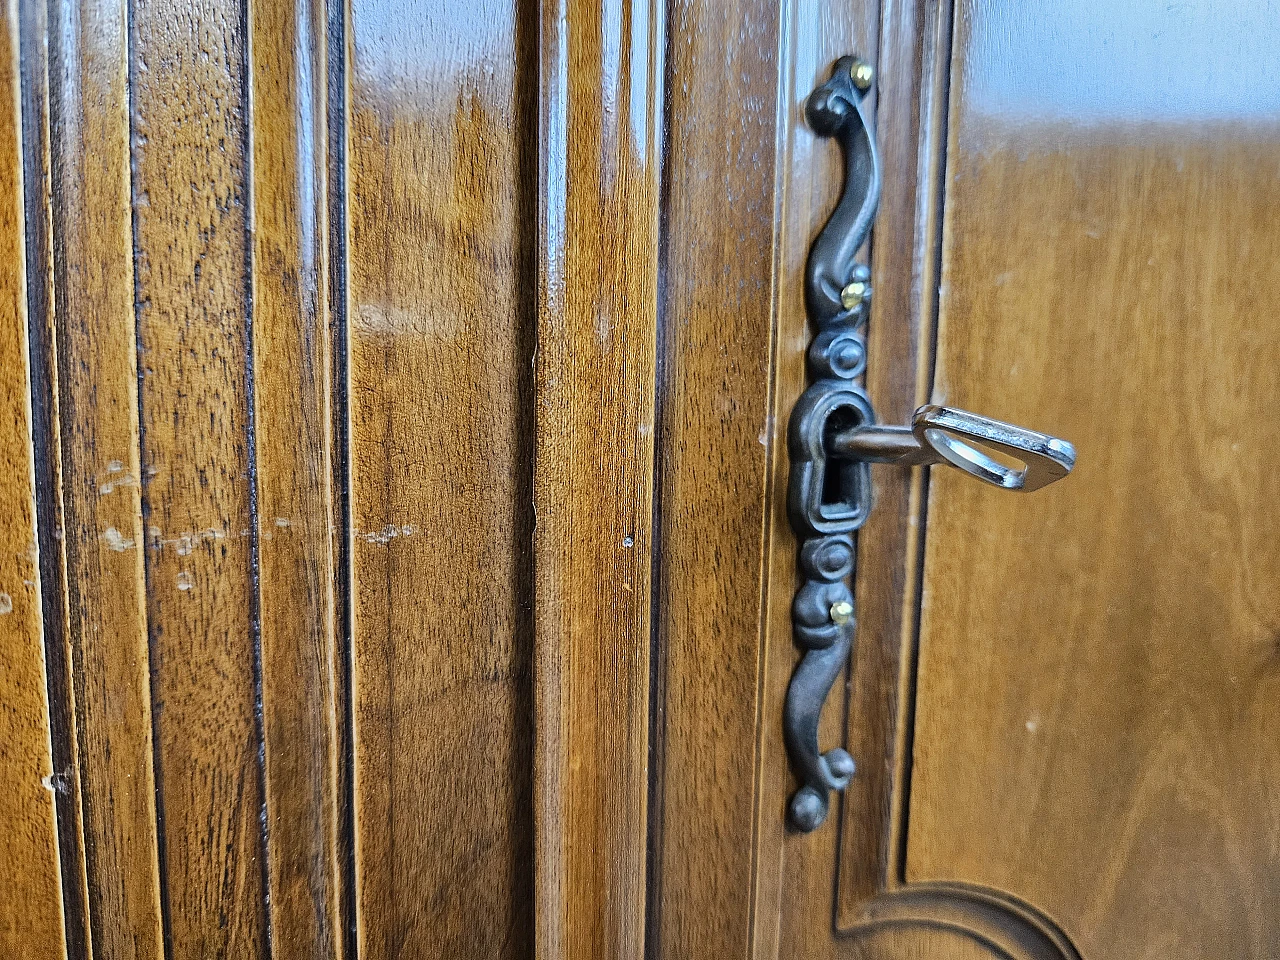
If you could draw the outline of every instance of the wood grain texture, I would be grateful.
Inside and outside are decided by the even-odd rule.
[[[1268,312],[1280,292],[1280,89],[1272,67],[1280,40],[1274,15],[1249,6],[1188,11],[1150,2],[1125,13],[1104,6],[964,2],[958,10],[936,397],[1071,438],[1080,454],[1070,478],[1029,498],[1008,497],[935,470],[930,494],[908,878],[957,878],[1008,890],[1048,911],[1071,933],[1084,957],[1251,959],[1275,954],[1280,843],[1278,682],[1280,469],[1275,408],[1280,331]],[[1199,64],[1232,64],[1231,73],[1188,74],[1178,60],[1191,42]],[[1088,62],[1079,84],[1040,83]]]
[[[51,439],[60,447],[69,640],[72,649],[79,788],[83,801],[89,913],[94,951],[103,956],[159,960],[163,951],[144,576],[134,288],[127,71],[127,32],[125,4],[60,2],[50,5],[50,63],[52,212],[59,436]]]
[[[334,607],[334,571],[327,200],[327,18],[322,0],[300,0],[292,4],[256,1],[250,4],[253,203],[253,393],[256,451],[259,618],[267,832],[267,861],[271,916],[271,956],[277,960],[337,960],[342,954],[339,847],[339,723]]]
[[[241,4],[223,0],[189,3],[143,0],[130,11],[133,199],[147,589],[167,945],[173,956],[255,956],[265,949],[266,925],[257,663],[254,633],[252,439],[249,433],[249,255],[245,21]]]
[[[74,678],[62,497],[63,483],[54,291],[52,148],[51,143],[50,54],[48,38],[49,4],[26,4],[19,8],[19,45],[21,52],[21,109],[23,133],[23,188],[31,397],[31,419],[42,620],[55,789],[54,793],[67,951],[70,958],[85,956],[89,929],[87,873]]]
[[[5,358],[0,379],[0,464],[5,480],[0,486],[0,771],[5,783],[0,799],[0,953],[24,960],[58,960],[66,955],[40,597],[28,358],[27,303],[17,6],[12,0],[0,6],[0,327],[0,355]]]
[[[347,166],[349,25],[345,0],[326,0],[326,219],[328,234],[328,301],[330,360],[331,485],[331,554],[333,561],[333,607],[338,724],[339,788],[337,792],[339,884],[335,909],[343,943],[340,951],[345,959],[357,957],[354,783],[352,596],[349,428],[349,342],[347,280],[348,181]]]
[[[508,2],[407,4],[369,0],[349,8],[348,280],[357,905],[360,956],[370,959],[528,957],[532,947],[531,440],[534,295],[532,232],[535,165],[533,59],[536,27]]]
[[[672,3],[668,12],[667,111],[669,122],[664,188],[661,310],[666,319],[659,344],[658,509],[655,622],[655,752],[650,934],[652,955],[672,958],[746,956],[749,952],[755,859],[757,741],[760,632],[772,416],[773,287],[779,7],[772,2],[713,3]]]
[[[537,740],[536,773],[537,859],[536,868],[537,955],[546,960],[639,960],[645,952],[645,879],[655,375],[664,25],[660,3],[548,1],[541,8],[538,251],[537,444],[534,489],[535,510]]]
[[[952,21],[950,0],[917,0],[885,6],[878,61],[877,142],[886,174],[873,239],[873,305],[868,327],[866,388],[882,423],[908,424],[916,407],[928,401],[931,382],[942,211],[941,204]],[[857,623],[846,714],[847,747],[859,763],[859,772],[844,793],[842,811],[837,927],[850,933],[864,922],[867,902],[880,891],[900,886],[909,770],[922,523],[925,471],[873,466],[875,508],[858,534],[858,563],[856,575]]]

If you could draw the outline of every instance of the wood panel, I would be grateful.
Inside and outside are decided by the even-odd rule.
[[[534,485],[536,580],[537,786],[537,954],[548,960],[638,959],[644,955],[651,585],[653,538],[653,465],[664,22],[660,3],[549,1],[541,6],[538,251],[537,447]]]
[[[47,540],[65,551],[69,635],[74,673],[75,731],[79,755],[78,784],[83,799],[88,902],[93,949],[104,956],[158,960],[163,953],[143,551],[145,537],[142,515],[129,140],[127,27],[125,4],[59,2],[50,5],[50,82],[54,319],[59,436],[49,438],[62,462],[63,541]]]
[[[903,888],[900,848],[905,821],[900,815],[907,775],[912,694],[915,579],[922,486],[920,472],[876,468],[876,510],[859,536],[859,617],[845,703],[838,685],[828,699],[820,737],[825,744],[846,744],[858,760],[859,771],[829,825],[812,835],[784,831],[785,802],[794,788],[781,740],[781,705],[797,654],[791,642],[790,603],[795,583],[795,544],[785,510],[786,456],[773,457],[763,626],[757,855],[752,950],[756,956],[887,957],[1013,955],[1043,956],[1050,939],[1037,924],[997,904],[989,912],[947,888]],[[781,152],[776,247],[776,385],[773,397],[775,450],[783,452],[787,413],[805,383],[803,352],[809,337],[800,290],[809,245],[834,206],[842,172],[838,148],[803,129],[798,108],[838,55],[856,51],[876,64],[879,89],[871,94],[885,174],[880,212],[867,259],[871,260],[876,294],[868,335],[868,390],[886,422],[904,422],[926,394],[929,379],[938,235],[938,189],[951,23],[949,5],[927,2],[887,5],[883,24],[873,6],[826,15],[798,8],[782,31],[782,94],[779,118]]]
[[[132,171],[143,495],[148,606],[166,945],[174,956],[253,956],[264,950],[267,929],[263,845],[263,790],[259,756],[259,667],[255,639],[253,472],[249,370],[249,298],[247,42],[242,6],[225,0],[186,3],[140,0],[131,11]]]
[[[253,259],[252,328],[253,435],[257,484],[256,513],[267,861],[270,915],[270,956],[279,960],[335,960],[343,954],[341,891],[338,650],[335,635],[331,375],[328,268],[327,175],[327,11],[323,0],[298,0],[293,4],[254,1],[248,8],[251,57]]]
[[[1280,727],[1276,712],[1280,496],[1275,405],[1280,331],[1267,312],[1280,291],[1280,87],[1273,66],[1280,39],[1274,15],[1250,6],[1137,4],[1121,9],[1081,3],[1020,5],[969,0],[958,10],[936,398],[1069,437],[1080,451],[1074,475],[1032,498],[1009,497],[936,470],[930,491],[919,691],[907,873],[912,879],[951,878],[1007,890],[1049,912],[1072,936],[1084,957],[1255,958],[1274,953],[1280,853]],[[1209,70],[1186,71],[1189,46]]]
[[[760,626],[771,448],[775,212],[778,206],[777,151],[779,5],[771,2],[715,3],[671,3],[668,15],[667,108],[669,120],[664,188],[659,395],[655,641],[654,739],[656,784],[652,809],[651,950],[662,957],[745,956],[749,951],[755,860],[757,740],[760,674]]]
[[[532,233],[535,165],[533,59],[536,26],[510,2],[409,4],[371,0],[351,5],[347,155],[350,444],[354,662],[355,838],[360,956],[368,958],[525,957],[532,947],[531,467],[534,288]]]
[[[0,246],[0,354],[6,358],[0,378],[0,463],[6,480],[0,487],[0,774],[6,783],[0,797],[0,953],[26,960],[57,960],[66,956],[59,858],[39,582],[28,356],[26,269],[17,5],[13,0],[0,7]]]
[[[861,764],[838,819],[814,837],[785,834],[783,812],[792,784],[781,739],[780,709],[797,653],[791,641],[790,602],[795,583],[795,545],[785,513],[787,413],[804,385],[804,350],[810,336],[800,292],[809,243],[834,206],[843,170],[837,148],[805,130],[799,107],[841,54],[857,51],[877,65],[881,91],[870,103],[887,124],[879,137],[887,178],[873,242],[876,297],[870,331],[868,388],[887,421],[905,422],[927,389],[936,259],[937,174],[950,24],[945,3],[891,4],[882,37],[874,3],[837,11],[799,6],[774,27],[765,11],[737,7],[725,21],[689,4],[672,16],[669,82],[672,129],[666,173],[664,304],[670,319],[660,356],[659,484],[662,554],[658,563],[658,681],[652,937],[673,957],[744,951],[755,955],[860,956],[869,951],[913,957],[918,949],[954,949],[966,934],[929,932],[930,918],[918,916],[919,930],[869,928],[864,913],[868,900],[898,883],[898,805],[903,638],[911,631],[916,520],[922,493],[919,471],[877,471],[877,510],[860,537],[860,615],[847,708],[837,686],[824,719],[823,742],[848,744]]]
[[[953,11],[949,0],[920,0],[886,7],[878,68],[877,141],[886,175],[874,233],[873,286],[875,293],[868,329],[866,386],[881,422],[908,424],[915,408],[929,400],[941,232],[941,199]],[[847,747],[859,761],[859,772],[845,792],[842,809],[837,926],[850,931],[864,923],[867,904],[877,893],[902,883],[905,797],[908,792],[914,653],[926,472],[883,465],[873,468],[874,511],[858,534],[858,561],[855,584],[858,612],[847,713]]]

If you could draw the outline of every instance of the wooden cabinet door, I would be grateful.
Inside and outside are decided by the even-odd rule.
[[[1266,309],[1279,287],[1280,79],[1270,67],[1280,43],[1280,20],[1248,4],[1208,6],[963,3],[956,9],[934,394],[1039,424],[1076,441],[1081,463],[1074,477],[1039,497],[1010,502],[943,475],[932,478],[925,536],[905,874],[908,881],[957,880],[1009,893],[1044,911],[1084,957],[1266,958],[1279,950],[1276,782],[1280,775],[1276,714],[1280,552],[1270,534],[1280,520],[1276,419],[1269,415],[1280,383],[1280,327]]]
[[[697,960],[708,959],[1266,960],[1280,953],[1280,729],[1277,725],[1280,326],[1269,315],[1280,285],[1280,21],[1265,4],[992,0],[296,0],[0,0],[0,754],[0,957],[22,960]],[[943,402],[1068,438],[1079,452],[1074,473],[1039,493],[1013,496],[939,467],[872,466],[874,509],[858,533],[853,651],[821,714],[820,743],[849,750],[859,769],[816,831],[791,830],[783,703],[800,654],[791,632],[798,545],[787,514],[787,417],[808,383],[805,259],[842,191],[841,151],[804,123],[804,100],[851,53],[875,67],[864,101],[882,160],[882,193],[871,239],[865,385],[882,423],[904,425],[924,402]]]
[[[664,588],[684,601],[663,605],[662,666],[654,922],[663,955],[1021,957],[1270,957],[1277,950],[1275,643],[1278,618],[1274,404],[1280,329],[1266,314],[1275,289],[1279,85],[1270,65],[1279,39],[1275,18],[1249,6],[962,3],[886,5],[879,29],[878,136],[884,156],[884,197],[870,251],[875,293],[869,329],[868,387],[885,421],[903,422],[917,402],[949,402],[1071,438],[1080,464],[1064,482],[1030,496],[1011,496],[936,467],[929,476],[877,465],[875,513],[860,534],[856,590],[859,618],[847,687],[832,694],[825,742],[847,745],[860,765],[836,815],[814,834],[787,834],[778,713],[794,654],[787,608],[794,582],[794,544],[780,505],[782,421],[802,382],[799,353],[808,335],[796,313],[803,248],[828,207],[807,200],[825,169],[798,123],[780,157],[805,172],[778,199],[775,405],[764,433],[778,451],[756,480],[735,467],[733,481],[763,490],[764,510],[744,527],[703,539],[742,488],[717,484],[715,454],[705,454],[701,497],[722,498],[696,520],[679,506],[663,508],[678,547],[660,560]],[[781,47],[785,119],[828,65],[812,54],[802,12]],[[699,460],[668,405],[668,488],[698,489],[681,467]],[[726,553],[742,567],[717,578]],[[759,639],[745,627],[760,610]]]
[[[665,175],[672,198],[704,188],[733,196],[727,221],[683,232],[679,217],[668,221],[666,289],[680,300],[668,313],[659,392],[659,506],[650,931],[654,956],[1033,958],[1266,958],[1278,953],[1276,634],[1280,611],[1275,400],[1280,379],[1280,326],[1268,314],[1280,284],[1280,178],[1280,20],[1255,5],[959,2],[887,4],[867,22],[795,3],[779,16],[776,165],[739,185],[727,152],[751,111],[727,111],[719,134],[670,143]],[[803,257],[834,202],[839,150],[804,127],[799,106],[841,53],[876,60],[878,84],[869,97],[883,160],[883,198],[868,252],[875,290],[868,330],[867,386],[883,422],[904,424],[921,402],[949,403],[1071,439],[1079,454],[1075,472],[1046,490],[1014,496],[947,470],[872,466],[877,502],[858,539],[855,644],[845,683],[836,683],[824,715],[823,747],[846,746],[859,769],[827,823],[811,834],[789,832],[784,816],[792,790],[781,734],[783,696],[798,655],[790,632],[797,549],[785,511],[786,417],[804,385]],[[739,76],[721,43],[692,41],[673,73],[705,56],[708,74]],[[738,300],[743,270],[771,259],[771,308]],[[774,209],[774,230],[758,259],[738,203]],[[725,272],[712,282],[696,265],[719,256]],[[737,255],[708,251],[708,229]]]

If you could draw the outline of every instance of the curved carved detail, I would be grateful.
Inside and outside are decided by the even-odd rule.
[[[828,816],[831,792],[844,790],[855,771],[853,758],[839,746],[822,753],[818,744],[818,720],[827,695],[849,659],[854,631],[854,599],[849,586],[857,555],[852,534],[864,523],[872,502],[868,463],[827,457],[832,432],[875,423],[875,413],[859,378],[865,370],[866,353],[863,328],[871,303],[870,271],[854,259],[870,233],[880,195],[880,163],[856,78],[869,82],[870,70],[854,57],[845,57],[836,62],[832,75],[806,102],[806,118],[813,131],[838,140],[845,158],[845,184],[841,199],[811,250],[806,277],[806,308],[817,331],[808,354],[813,382],[798,401],[789,422],[789,513],[801,543],[799,564],[804,578],[792,605],[793,639],[805,652],[790,681],[784,709],[784,733],[791,763],[800,785],[789,805],[790,826],[805,833],[817,828]],[[1002,892],[959,883],[903,884],[899,881],[864,902],[853,925],[840,931],[841,936],[860,937],[893,927],[942,930],[973,941],[1005,960],[1082,960],[1078,951],[1054,921],[1034,907]]]
[[[863,917],[845,935],[857,935],[880,929],[899,927],[936,929],[949,931],[978,943],[996,955],[1011,960],[1083,960],[1066,934],[1048,917],[1036,908],[1006,894],[980,887],[954,883],[910,884],[878,895],[863,904]]]

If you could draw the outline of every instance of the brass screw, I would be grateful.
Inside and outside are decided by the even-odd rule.
[[[829,613],[832,622],[841,626],[848,624],[853,616],[853,608],[852,604],[846,601],[838,601],[831,606]]]
[[[853,310],[868,298],[870,290],[869,284],[863,281],[853,281],[843,288],[841,292],[841,304],[847,310]]]
[[[861,91],[867,91],[871,86],[874,79],[874,70],[871,65],[859,59],[855,59],[850,68],[850,75],[856,87]]]

